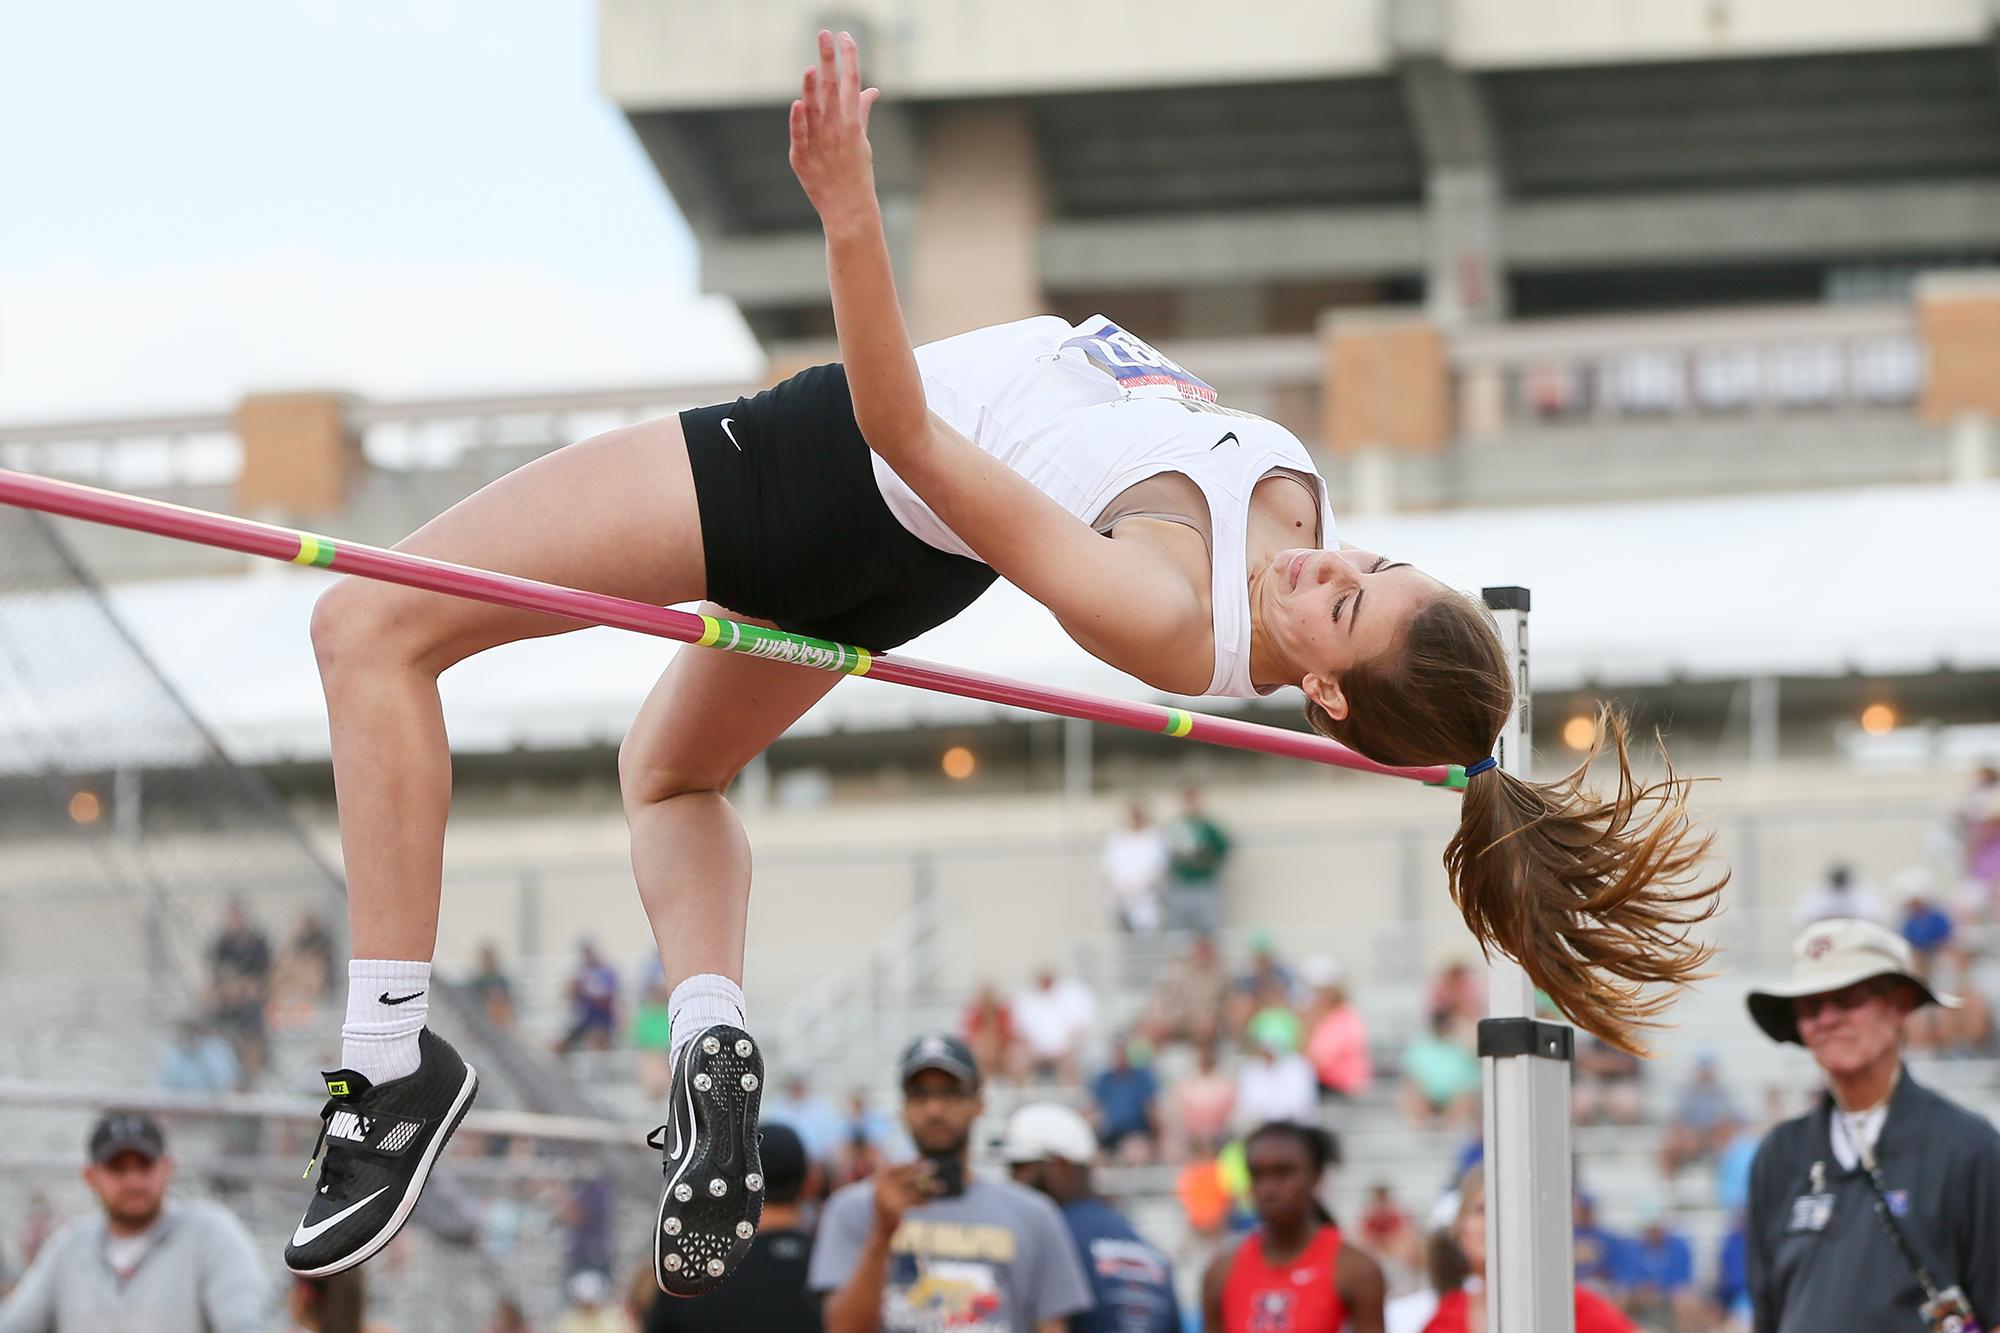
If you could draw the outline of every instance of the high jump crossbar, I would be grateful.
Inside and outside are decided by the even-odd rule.
[[[1407,767],[1386,766],[1320,736],[1162,705],[1114,699],[945,666],[782,631],[428,558],[56,479],[0,469],[1,504],[568,619],[587,625],[610,626],[703,647],[1171,737],[1462,789],[1466,781],[1463,764]]]

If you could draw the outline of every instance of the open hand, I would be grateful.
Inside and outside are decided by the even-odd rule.
[[[804,72],[801,95],[790,107],[790,164],[823,223],[830,225],[873,213],[877,208],[867,123],[870,109],[880,95],[880,89],[860,87],[858,48],[850,33],[833,34],[823,30],[818,35],[818,65]]]

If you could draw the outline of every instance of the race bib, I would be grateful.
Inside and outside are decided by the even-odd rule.
[[[1107,320],[1090,333],[1066,339],[1061,348],[1079,350],[1096,368],[1111,376],[1129,396],[1157,397],[1213,405],[1217,399],[1216,389],[1141,339]]]

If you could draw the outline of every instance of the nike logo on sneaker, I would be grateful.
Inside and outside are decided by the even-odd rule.
[[[731,428],[733,417],[724,417],[720,421],[721,428],[731,444],[741,452],[742,447],[735,437]]]
[[[291,1243],[296,1247],[303,1247],[331,1228],[366,1206],[388,1190],[389,1186],[385,1186],[365,1198],[343,1210],[309,1227],[302,1220],[295,1232]]]
[[[353,1111],[338,1111],[330,1119],[326,1133],[329,1139],[341,1139],[366,1144],[369,1129],[368,1121]]]
[[[402,1004],[421,996],[426,993],[422,990],[410,994],[392,998],[386,990],[378,996],[378,1002],[385,1005],[394,1006]]]

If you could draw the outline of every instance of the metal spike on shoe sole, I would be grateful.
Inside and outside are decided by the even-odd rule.
[[[676,1296],[700,1296],[727,1280],[731,1268],[755,1240],[767,1182],[758,1167],[757,1104],[765,1086],[761,1046],[740,1029],[725,1026],[697,1034],[685,1053],[688,1063],[677,1070],[676,1110],[684,1152],[669,1159],[668,1171],[673,1181],[662,1204],[656,1239],[657,1276],[663,1289]],[[735,1146],[734,1161],[712,1139],[727,1134]],[[679,1265],[668,1264],[669,1252],[678,1254]]]

